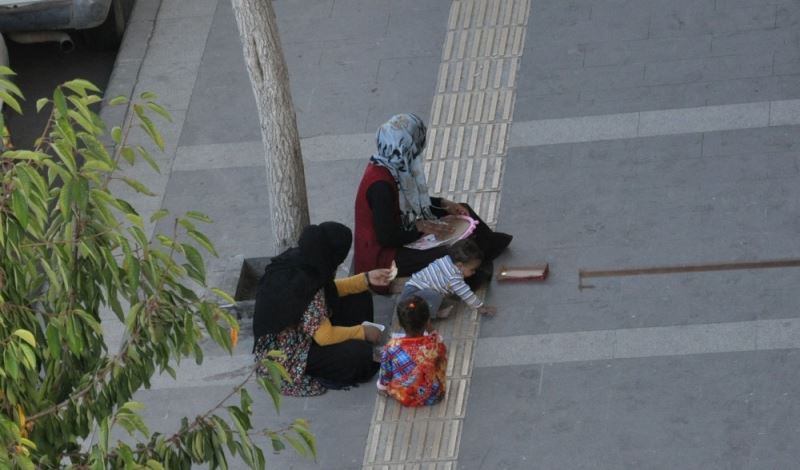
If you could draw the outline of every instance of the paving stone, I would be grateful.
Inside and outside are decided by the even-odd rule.
[[[585,45],[586,54],[584,65],[589,66],[601,66],[683,59],[706,57],[711,51],[711,35],[697,35],[686,38],[658,38],[636,41],[592,42]]]
[[[235,168],[172,172],[163,205],[174,214],[182,214],[189,210],[197,210],[220,222],[203,227],[205,234],[212,240],[220,253],[239,254],[246,258],[268,255],[271,248],[271,237],[268,192],[266,185],[266,176],[262,167],[255,168],[239,167]],[[173,221],[164,218],[157,223],[156,230],[163,233],[171,233]],[[215,194],[213,198],[204,197],[208,194]]]
[[[154,28],[154,20],[140,20],[136,19],[131,21],[127,24],[124,36],[124,40],[117,54],[117,61],[126,60],[126,61],[135,60],[142,60],[147,52],[149,44]]]
[[[138,74],[142,63],[141,59],[118,59],[115,63],[114,70],[109,80],[108,85],[104,91],[104,101],[107,102],[118,96],[124,96],[130,99],[133,95],[133,90],[136,83],[135,78]],[[108,110],[105,107],[103,111]]]
[[[602,390],[596,383],[607,383],[612,372],[602,363],[588,365],[580,363],[569,367],[513,367],[490,369],[476,369],[461,447],[460,468],[528,468],[532,467],[555,468],[563,466],[570,468],[618,468],[620,463],[607,427],[610,423],[604,418],[611,390]],[[485,429],[503,429],[503,439],[491,446],[484,445],[486,438]],[[491,401],[498,399],[506,401],[491,406]],[[512,402],[525,405],[507,406]]]
[[[776,20],[775,27],[779,28],[797,26],[800,22],[800,6],[795,2],[784,2],[776,6]]]
[[[218,0],[161,0],[160,10],[158,14],[159,19],[174,18],[184,18],[194,16],[209,16],[213,15],[217,6]]]
[[[679,83],[759,77],[772,75],[773,60],[770,55],[761,54],[754,56],[730,56],[650,63],[646,65],[645,78],[646,83],[657,85],[662,84]]]
[[[162,0],[139,0],[134,3],[130,18],[131,20],[140,21],[152,21],[156,19]]]
[[[656,109],[669,109],[701,106],[706,104],[706,92],[704,84],[678,84],[674,85],[644,86],[611,90],[588,90],[580,92],[579,115],[613,114],[623,112],[635,112]]]
[[[536,76],[530,78],[524,85],[533,95],[563,94],[571,91],[598,90],[628,88],[643,84],[644,70],[643,64],[628,64],[630,65],[595,67],[571,70],[569,69],[544,71]]]
[[[536,44],[526,48],[524,56],[521,64],[520,75],[526,77],[531,73],[539,74],[552,69],[579,68],[584,66],[586,45],[563,45],[559,44],[547,45]]]
[[[207,16],[161,19],[155,23],[147,51],[147,55],[144,61],[145,65],[160,66],[180,61],[199,64],[202,58],[213,17]]]
[[[167,108],[184,110],[188,109],[198,70],[199,64],[176,61],[168,65],[153,67],[150,63],[141,69],[133,96],[137,96],[146,91],[158,94],[158,103]]]
[[[768,53],[796,46],[800,33],[794,28],[779,28],[781,29],[757,30],[718,35],[713,38],[711,50],[715,55],[734,54],[749,54]]]
[[[640,113],[639,130],[640,135],[656,135],[714,131],[741,128],[766,127],[769,121],[769,104],[764,102],[747,104],[660,111],[649,111]]]
[[[790,83],[786,86],[781,80],[788,77],[795,81],[797,76],[788,76],[784,77],[769,77],[728,80],[698,84],[694,85],[701,88],[705,97],[706,105],[712,105],[792,99],[800,97],[800,87]]]
[[[774,403],[788,402],[794,394],[783,379],[781,370],[797,363],[797,352],[780,352],[730,353],[693,357],[638,359],[619,361],[482,369],[476,371],[462,444],[462,464],[469,468],[525,468],[529,458],[547,469],[565,465],[571,468],[675,468],[705,468],[726,465],[748,469],[753,456],[772,462],[794,453],[785,434],[796,435],[797,427]],[[505,430],[502,442],[487,448],[478,444],[485,440],[485,428],[494,425]],[[781,368],[772,368],[769,363],[781,360]],[[756,444],[751,437],[762,432]],[[512,404],[520,402],[528,404],[524,408]],[[773,457],[769,458],[767,449],[773,450]]]
[[[793,0],[715,0],[715,6],[717,10],[723,11],[738,8],[759,7],[763,7],[766,5],[774,5],[780,7],[790,6],[790,5],[794,4]]]
[[[429,122],[430,96],[430,90],[435,88],[438,68],[440,60],[438,56],[391,59],[384,59],[380,61],[375,87],[369,91],[370,108],[364,130],[366,132],[374,131],[393,115],[399,112],[412,112],[420,116],[425,122]]]
[[[570,117],[577,115],[592,114],[579,107],[579,100],[580,94],[577,92],[573,92],[562,94],[538,95],[527,90],[518,90],[516,100],[515,111],[515,121],[522,122],[532,120],[555,118]]]
[[[558,24],[562,22],[543,22],[537,26],[535,19],[528,32],[527,43],[538,42],[546,38],[552,40],[574,43],[583,43],[593,41],[619,41],[643,39],[647,38],[648,20],[649,12],[643,9],[607,6],[603,8],[593,8],[590,17],[582,20],[578,18],[586,13],[580,13],[572,20],[567,20],[567,24]],[[535,18],[536,4],[533,8]]]
[[[779,50],[774,53],[774,75],[800,74],[800,51],[794,50]]]
[[[795,152],[800,149],[800,137],[798,133],[800,126],[787,126],[756,129],[717,132],[704,135],[703,142],[703,156],[726,155],[731,155],[745,153],[754,153]]]
[[[654,38],[663,37],[690,36],[701,34],[719,34],[761,29],[767,29],[775,27],[777,6],[771,5],[763,5],[725,9],[715,9],[713,2],[690,2],[671,7],[668,12],[662,12],[651,16],[650,37]]]

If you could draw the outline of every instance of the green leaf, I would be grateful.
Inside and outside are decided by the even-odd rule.
[[[297,419],[293,425],[292,424],[292,429],[303,439],[306,445],[311,452],[315,460],[317,456],[316,440],[312,433],[310,432],[307,421],[303,419]]]
[[[132,166],[135,162],[135,154],[132,148],[127,146],[124,146],[120,149],[120,153],[123,158]]]
[[[159,150],[163,152],[165,149],[165,144],[163,138],[161,134],[150,119],[145,116],[141,116],[140,119],[141,123],[140,126],[148,135],[151,139],[153,143],[157,146]]]
[[[140,411],[145,409],[145,405],[143,403],[134,401],[128,401],[122,405],[121,409],[133,411]]]
[[[158,95],[155,93],[151,91],[145,91],[140,94],[140,98],[143,100],[150,101],[158,99]]]
[[[75,322],[72,316],[66,316],[66,328],[67,342],[69,349],[72,353],[76,355],[80,355],[82,348],[82,343],[76,328]]]
[[[19,114],[22,114],[22,110],[20,105],[17,99],[7,92],[0,90],[0,98],[5,105],[7,105]]]
[[[126,219],[138,227],[142,228],[144,225],[143,219],[137,214],[134,214],[128,213],[126,214],[125,215]]]
[[[59,191],[59,198],[58,202],[59,208],[65,220],[68,220],[70,216],[70,211],[72,203],[72,190],[71,192],[72,179],[70,179],[65,181],[63,185]]]
[[[12,380],[17,380],[19,373],[19,369],[17,357],[16,357],[13,345],[9,345],[11,346],[6,347],[3,354],[4,363],[4,367],[5,371]]]
[[[271,438],[272,447],[275,453],[279,453],[285,449],[285,445],[278,435],[272,435]]]
[[[152,459],[148,459],[146,463],[146,467],[149,469],[154,470],[164,470],[164,467],[158,462]]]
[[[27,201],[22,193],[18,191],[12,193],[11,199],[13,214],[16,218],[22,228],[26,227],[28,223],[28,218],[29,214]]]
[[[92,83],[84,79],[74,79],[64,83],[63,85],[73,91],[81,95],[86,95],[85,90],[88,90],[96,93],[100,93],[102,91]]]
[[[157,221],[161,219],[169,214],[169,211],[166,209],[159,209],[159,210],[152,214],[150,218],[150,222],[152,223]]]
[[[295,437],[291,435],[287,434],[283,435],[283,439],[290,443],[295,450],[298,455],[305,457],[308,455],[308,451],[304,445]]]
[[[77,173],[76,161],[75,160],[70,145],[74,145],[72,142],[68,143],[64,141],[52,143],[51,148],[53,149],[69,171],[69,172],[73,174]],[[71,127],[67,133],[68,134],[72,131]],[[66,140],[70,140],[69,136]]]
[[[36,106],[35,108],[37,113],[41,112],[41,110],[51,101],[47,98],[41,98],[36,101]]]
[[[186,213],[186,217],[203,222],[208,223],[213,223],[213,220],[207,215],[203,213],[195,211],[189,211]]]
[[[57,87],[54,92],[54,100],[57,112],[61,116],[66,116],[67,112],[67,107],[65,97],[60,87]]]
[[[187,243],[181,244],[188,262],[192,267],[199,272],[204,279],[205,276],[205,270],[204,261],[198,250],[192,245]]]
[[[61,337],[58,328],[54,322],[50,322],[47,327],[46,333],[48,346],[48,352],[50,356],[50,360],[52,361],[61,356]]]
[[[103,336],[103,329],[101,325],[92,315],[87,312],[83,310],[76,310],[76,314],[99,336]]]
[[[30,331],[23,329],[17,329],[12,334],[22,339],[32,347],[36,348],[36,343],[34,335]]]
[[[122,96],[121,95],[113,98],[109,101],[109,105],[114,106],[122,105],[123,104],[127,104],[129,101],[128,97]]]
[[[109,422],[107,418],[106,419],[102,419],[100,427],[99,445],[103,453],[106,454],[108,453],[109,439]]]
[[[172,122],[172,118],[169,112],[162,106],[156,103],[152,102],[148,102],[147,107],[164,118],[167,122]]]
[[[114,126],[111,131],[111,135],[113,140],[115,144],[119,145],[121,143],[122,139],[122,129],[118,126]]]
[[[267,378],[259,377],[258,382],[262,387],[270,396],[273,402],[273,404],[277,412],[279,413],[281,402],[281,396],[279,388],[271,381]]]
[[[215,249],[212,243],[205,235],[198,231],[194,230],[189,230],[188,235],[200,244],[204,248],[210,253],[215,256],[219,256]]]
[[[37,362],[35,354],[33,350],[26,344],[22,344],[21,348],[23,355],[23,361],[26,366],[29,370],[35,370]]]
[[[13,82],[5,78],[0,78],[0,88],[9,92],[16,96],[22,97],[23,94],[19,87]]]
[[[211,291],[224,300],[228,303],[231,304],[236,304],[236,302],[231,295],[221,289],[214,287],[215,288],[211,288]]]
[[[153,170],[160,174],[160,168],[158,164],[147,149],[146,149],[141,145],[137,145],[135,148],[143,159],[144,159]]]
[[[98,160],[90,160],[86,161],[82,167],[83,170],[98,171],[104,173],[109,173],[113,171],[113,168],[105,162]]]
[[[155,193],[149,190],[145,185],[138,181],[132,178],[128,177],[122,177],[123,181],[136,191],[143,194],[150,196],[155,196]]]

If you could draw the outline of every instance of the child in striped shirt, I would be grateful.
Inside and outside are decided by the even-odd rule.
[[[493,307],[484,305],[466,283],[464,279],[473,275],[481,264],[484,254],[472,239],[464,239],[453,244],[448,251],[449,254],[432,262],[425,268],[413,274],[404,287],[400,297],[401,301],[415,295],[420,297],[428,303],[432,318],[447,318],[450,309],[440,309],[442,301],[446,295],[455,294],[471,307],[476,308],[481,315],[494,315],[497,310]]]

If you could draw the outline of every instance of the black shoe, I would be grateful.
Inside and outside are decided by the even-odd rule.
[[[499,256],[509,245],[513,239],[512,235],[500,232],[493,232],[490,236],[486,247],[484,251],[485,260],[493,260]]]

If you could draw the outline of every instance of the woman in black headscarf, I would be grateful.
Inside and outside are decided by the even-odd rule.
[[[352,237],[350,229],[336,222],[326,222],[319,225],[310,225],[303,230],[297,248],[291,248],[273,259],[266,268],[257,288],[253,328],[254,332],[256,360],[261,362],[271,350],[279,350],[286,356],[277,360],[287,369],[290,380],[282,382],[281,393],[293,396],[312,396],[324,393],[327,387],[341,387],[367,381],[376,373],[379,364],[373,361],[372,344],[380,340],[380,332],[376,327],[360,325],[364,321],[373,321],[372,297],[368,290],[370,285],[383,286],[389,284],[389,269],[379,269],[342,279],[334,279],[337,267],[343,262],[350,248]]]

